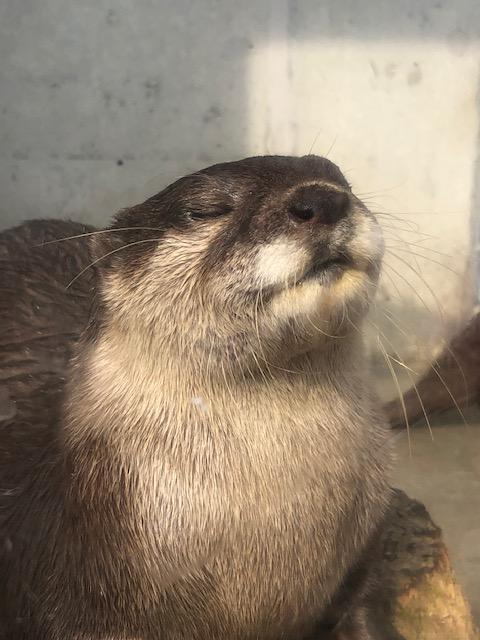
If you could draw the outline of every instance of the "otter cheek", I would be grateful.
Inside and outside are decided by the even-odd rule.
[[[385,246],[382,232],[380,226],[372,219],[361,216],[357,223],[357,230],[354,237],[348,244],[347,248],[355,263],[358,268],[366,271],[371,269],[372,265],[380,262],[383,256]]]
[[[257,254],[254,272],[259,287],[285,285],[302,275],[308,266],[310,259],[310,253],[297,241],[285,238],[279,238],[274,242],[261,246]]]

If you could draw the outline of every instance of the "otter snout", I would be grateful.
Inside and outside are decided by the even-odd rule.
[[[309,185],[300,187],[294,194],[288,207],[288,215],[293,222],[298,225],[332,225],[337,223],[346,217],[349,211],[350,199],[347,193],[326,185]]]
[[[278,230],[275,239],[260,246],[257,263],[257,275],[263,286],[269,285],[281,288],[315,280],[318,285],[327,286],[337,279],[349,268],[354,266],[348,249],[349,240],[358,235],[360,225],[359,220],[364,215],[355,211],[354,202],[348,190],[329,182],[302,182],[285,193],[280,205],[267,212],[269,216],[278,220]]]

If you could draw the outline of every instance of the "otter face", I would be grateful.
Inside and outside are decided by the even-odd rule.
[[[148,323],[180,328],[182,322],[200,332],[214,329],[227,341],[234,333],[278,343],[286,341],[289,331],[301,349],[339,331],[354,330],[354,323],[366,310],[378,277],[383,250],[382,236],[375,218],[353,194],[339,169],[328,160],[316,156],[294,157],[252,157],[241,161],[216,165],[181,179],[144,203],[118,214],[112,227],[119,231],[96,236],[94,249],[95,259],[111,254],[97,262],[103,273],[103,297],[114,318],[132,315]]]

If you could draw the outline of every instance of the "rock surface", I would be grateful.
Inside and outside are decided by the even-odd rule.
[[[385,532],[382,538],[382,559],[380,569],[382,585],[382,600],[377,603],[383,613],[392,621],[394,627],[405,640],[480,640],[480,634],[473,621],[469,606],[455,577],[440,529],[432,520],[424,506],[419,502],[410,498],[403,492],[395,490]]]

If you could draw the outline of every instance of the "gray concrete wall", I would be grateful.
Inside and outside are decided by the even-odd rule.
[[[80,2],[60,0],[6,0],[0,4],[0,66],[1,108],[0,181],[2,225],[33,216],[71,216],[103,225],[116,209],[154,192],[178,175],[223,158],[247,153],[246,66],[250,49],[263,39],[269,9],[261,3],[242,8],[241,3],[178,1],[172,2],[87,0]]]

